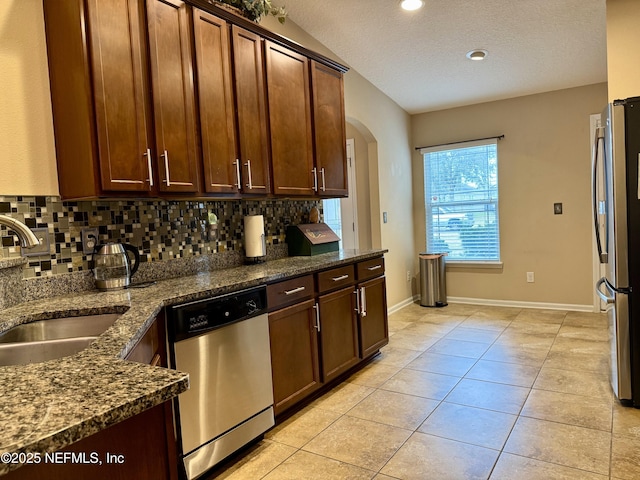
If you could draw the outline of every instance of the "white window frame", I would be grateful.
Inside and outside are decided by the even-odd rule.
[[[490,204],[494,206],[496,219],[497,235],[498,257],[486,260],[472,259],[459,259],[451,260],[447,259],[447,268],[457,266],[466,268],[470,267],[487,268],[502,268],[502,252],[500,242],[499,199],[499,192],[495,199],[489,199],[485,201],[479,201],[475,200],[469,204]],[[420,148],[419,150],[422,156],[424,171],[423,181],[426,177],[427,173],[427,159],[426,154],[472,147],[477,146],[496,145],[496,160],[498,161],[498,150],[497,145],[499,137],[492,138],[427,147]],[[427,194],[426,180],[423,186],[425,213],[425,242],[428,243],[429,231],[429,223],[431,216],[432,207]],[[428,251],[431,251],[428,244],[427,245]],[[499,191],[499,179],[497,186]],[[431,253],[439,253],[434,251]]]

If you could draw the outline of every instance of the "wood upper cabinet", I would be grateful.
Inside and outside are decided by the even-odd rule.
[[[144,5],[141,0],[70,0],[66,1],[44,0],[45,21],[60,191],[62,198],[73,198],[110,195],[124,192],[144,195],[153,189],[151,120],[146,51],[147,51]]]
[[[149,36],[150,56],[156,143],[156,149],[159,160],[159,183],[158,187],[161,192],[178,192],[195,193],[199,191],[198,173],[200,158],[197,144],[195,100],[193,74],[191,22],[187,5],[179,0],[147,0],[147,20]]]
[[[236,129],[231,68],[231,48],[229,26],[227,22],[206,12],[193,8],[193,17],[198,87],[200,126],[202,142],[202,156],[204,171],[204,190],[209,193],[238,193],[240,186],[240,175],[236,142]]]
[[[312,104],[314,125],[314,141],[315,163],[318,179],[317,193],[321,196],[333,197],[342,196],[348,196],[346,153],[346,141],[343,84],[343,77],[342,73],[311,59]]]
[[[281,195],[314,196],[317,182],[317,173],[314,169],[308,58],[271,41],[266,41],[267,91],[271,138],[271,157],[273,177],[273,193]]]
[[[239,148],[239,159],[242,181],[241,190],[245,193],[266,194],[272,192],[269,169],[269,139],[266,108],[263,39],[258,35],[233,24],[232,31],[234,85],[235,89]]]

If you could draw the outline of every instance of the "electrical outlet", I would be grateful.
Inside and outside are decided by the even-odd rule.
[[[554,214],[559,215],[563,213],[563,204],[561,203],[554,203]]]
[[[527,272],[526,274],[527,282],[530,283],[534,283],[535,279],[534,276],[534,272]]]
[[[406,273],[406,281],[409,282],[411,281],[411,273],[412,272],[408,271]]]
[[[95,248],[98,243],[99,232],[98,228],[89,227],[81,229],[82,250],[83,254],[88,255],[93,253]]]

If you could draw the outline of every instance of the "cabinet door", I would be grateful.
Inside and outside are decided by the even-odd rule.
[[[346,153],[346,141],[343,84],[343,76],[340,72],[311,60],[311,65],[315,150],[315,157],[318,179],[318,195],[331,197],[348,196]]]
[[[230,65],[230,42],[229,25],[225,21],[206,12],[193,8],[193,15],[198,89],[200,126],[202,139],[202,157],[204,169],[204,190],[210,193],[238,193],[240,186],[239,170],[237,170],[236,132],[235,117],[233,102],[233,90]]]
[[[266,194],[271,192],[269,169],[269,149],[267,123],[263,47],[262,38],[257,35],[234,25],[232,29],[233,53],[233,63],[236,98],[239,146],[242,177],[242,190],[246,193]]]
[[[315,325],[316,318],[313,299],[269,314],[269,320],[274,398],[274,410],[277,415],[310,394],[320,385],[320,379],[317,344],[318,337]]]
[[[273,190],[275,194],[311,196],[316,194],[314,187],[317,183],[314,174],[309,83],[308,59],[282,46],[266,41],[267,90],[271,139],[271,157],[273,176]]]
[[[357,285],[361,300],[360,305],[359,325],[360,337],[360,346],[361,358],[366,358],[388,343],[388,325],[386,293],[385,277],[380,277]]]
[[[147,95],[148,89],[146,73],[146,50],[143,5],[139,0],[90,0],[88,4],[89,32],[97,137],[98,156],[100,164],[101,188],[106,191],[149,191],[153,185],[150,152],[151,144],[148,126],[150,113]]]
[[[332,293],[320,296],[318,301],[320,317],[320,338],[323,381],[327,382],[344,372],[359,362],[358,334],[357,321],[354,302],[354,290],[352,286]]]
[[[159,160],[159,189],[163,192],[187,192],[192,193],[198,191],[198,149],[196,143],[196,130],[192,56],[189,14],[186,4],[179,0],[147,0],[147,10],[150,50],[150,57],[157,153]]]

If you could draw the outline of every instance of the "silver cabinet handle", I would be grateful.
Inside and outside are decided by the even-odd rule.
[[[360,314],[360,299],[359,290],[357,289],[355,290],[354,290],[353,294],[355,294],[356,298],[356,305],[355,312],[358,314]]]
[[[305,286],[301,286],[290,290],[285,290],[284,293],[286,295],[290,295],[304,291],[306,288]]]
[[[318,190],[318,183],[317,168],[314,167],[312,170],[313,178],[313,191],[317,192]]]
[[[360,290],[361,294],[361,306],[362,310],[361,313],[362,317],[366,317],[367,316],[366,299],[366,288],[362,286]]]
[[[152,163],[151,154],[151,150],[147,147],[145,154],[143,155],[147,157],[147,162],[149,178],[148,180],[151,187],[155,186],[154,185],[153,178]]]
[[[321,171],[322,187],[323,188],[321,188],[323,192],[326,191],[325,173],[325,168],[321,168],[320,173]]]
[[[239,159],[237,159],[232,163],[235,165],[236,169],[236,173],[237,181],[235,185],[240,191],[241,187],[241,178],[240,167],[240,163]]]
[[[349,276],[350,275],[346,274],[338,277],[332,277],[332,281],[336,282],[344,280],[349,278]]]
[[[243,164],[247,167],[248,173],[248,182],[247,186],[249,189],[253,189],[252,180],[251,165],[251,161],[247,159],[247,163]]]
[[[379,269],[383,267],[381,266],[383,265],[379,264],[374,266],[368,267],[369,272],[370,271],[374,271]]]
[[[171,185],[170,181],[169,166],[168,153],[165,149],[163,153],[160,157],[164,159],[165,169],[166,178],[164,181],[168,187]]]
[[[320,322],[319,307],[317,303],[313,306],[313,307],[315,311],[316,319],[316,323],[314,326],[315,329],[316,327],[317,332],[320,332]]]

